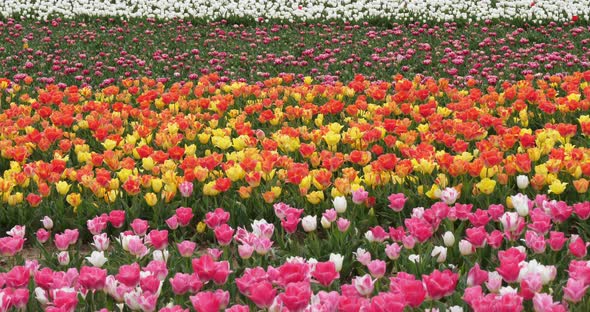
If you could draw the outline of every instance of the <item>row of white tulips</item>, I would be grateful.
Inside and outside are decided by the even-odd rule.
[[[125,18],[134,18],[141,17],[166,19],[179,18],[196,18],[210,21],[233,17],[257,19],[268,19],[289,21],[334,19],[350,21],[360,21],[372,18],[382,18],[397,21],[452,21],[456,20],[479,21],[491,19],[514,20],[524,20],[535,23],[546,21],[565,21],[577,18],[587,20],[590,9],[590,0],[496,0],[336,0],[205,0],[10,0],[0,2],[0,15],[4,17],[18,16],[43,20],[53,17],[100,16],[109,16]]]

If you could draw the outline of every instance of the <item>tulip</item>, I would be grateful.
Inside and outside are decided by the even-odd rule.
[[[61,252],[57,254],[58,263],[63,266],[67,266],[68,265],[70,261],[70,257],[68,252],[66,251],[61,251]]]
[[[329,259],[329,261],[333,262],[335,265],[335,269],[338,273],[339,272],[341,271],[344,259],[343,255],[331,253]]]
[[[523,190],[527,188],[529,184],[529,179],[527,176],[523,175],[518,175],[516,178],[517,185],[519,189]]]
[[[63,181],[60,181],[55,184],[57,192],[61,195],[65,195],[69,192],[70,188],[70,186],[67,182]]]
[[[459,243],[459,248],[461,255],[465,256],[473,254],[475,252],[475,248],[473,246],[469,241],[465,240],[461,240]]]
[[[184,241],[182,242],[177,244],[177,247],[179,252],[182,257],[191,257],[193,254],[196,247],[196,243],[189,241]]]
[[[386,268],[386,264],[384,261],[380,260],[373,260],[368,263],[367,268],[368,268],[371,275],[372,276],[377,279],[382,278],[385,274]]]
[[[50,217],[46,216],[41,220],[43,227],[47,230],[51,230],[53,227],[53,221]]]
[[[368,274],[363,275],[365,276],[359,277],[358,276],[353,279],[353,284],[359,295],[364,296],[368,296],[373,292],[375,280],[371,279],[371,276]]]
[[[341,214],[345,212],[347,208],[347,202],[345,197],[343,196],[339,196],[335,198],[334,197],[333,203],[334,209],[335,209],[337,213]]]
[[[436,257],[438,263],[443,263],[446,261],[447,253],[447,248],[445,247],[439,246],[435,246],[432,251],[431,253],[431,257]]]
[[[104,256],[104,252],[102,251],[93,251],[89,257],[86,257],[86,260],[94,266],[100,268],[106,263],[108,259]]]
[[[446,247],[451,247],[454,245],[455,241],[455,237],[453,233],[449,231],[448,231],[444,233],[443,237],[443,241]]]
[[[305,232],[311,232],[316,230],[317,226],[317,217],[315,216],[310,216],[312,215],[303,217],[301,221],[302,225],[303,228]]]

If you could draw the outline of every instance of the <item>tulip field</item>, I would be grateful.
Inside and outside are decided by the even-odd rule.
[[[590,194],[590,1],[348,1],[309,0],[293,3],[285,1],[17,0],[0,3],[0,248],[0,311],[124,311],[166,312],[269,311],[274,312],[517,311],[554,312],[590,310]]]

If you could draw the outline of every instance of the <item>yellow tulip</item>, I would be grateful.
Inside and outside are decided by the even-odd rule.
[[[315,205],[318,204],[324,200],[324,193],[321,191],[313,191],[315,192],[308,193],[306,196],[307,199],[310,203]]]
[[[142,167],[146,170],[150,171],[154,168],[155,164],[155,162],[152,157],[147,157],[142,159]]]
[[[212,182],[209,182],[203,186],[203,194],[207,196],[215,196],[219,194],[219,190],[218,192],[215,188],[215,181],[210,181]]]
[[[225,136],[222,137],[218,136],[214,136],[211,140],[211,141],[214,146],[223,150],[225,150],[232,146],[232,142],[230,138]]]
[[[492,193],[493,192],[497,182],[494,180],[487,178],[483,178],[478,184],[477,182],[477,187],[480,192],[488,195]]]
[[[233,182],[243,179],[246,173],[239,164],[235,164],[234,166],[228,168],[225,172],[228,178]]]
[[[153,178],[152,180],[151,178],[150,184],[153,191],[157,193],[160,192],[163,186],[163,182],[162,179],[158,178]]]
[[[201,133],[197,136],[198,138],[200,143],[202,144],[206,144],[208,143],[211,136],[210,134],[206,133]]]
[[[104,198],[105,202],[109,203],[113,203],[116,201],[119,194],[119,191],[117,190],[110,190],[104,194]]]
[[[330,146],[336,146],[340,140],[341,139],[341,135],[337,133],[331,132],[329,132],[323,137],[325,142]]]
[[[119,189],[120,183],[119,179],[113,178],[109,181],[109,190],[115,190]]]
[[[74,212],[78,211],[77,210],[77,207],[81,204],[82,200],[81,199],[81,195],[78,193],[72,193],[68,195],[67,194],[66,200],[70,205],[74,207]]]
[[[152,192],[151,192],[144,194],[144,198],[148,206],[149,205],[151,207],[155,206],[157,203],[158,199],[156,194]]]
[[[121,169],[118,173],[117,171],[117,175],[120,181],[124,183],[125,182],[128,180],[129,176],[131,176],[133,172],[129,169]]]
[[[560,180],[556,179],[549,185],[549,193],[553,193],[557,195],[562,194],[565,190],[568,183],[561,182]]]
[[[18,204],[23,202],[24,199],[23,194],[22,192],[16,192],[16,193],[9,196],[7,200],[7,201],[10,206],[14,206]]]
[[[274,186],[272,187],[271,188],[271,192],[275,195],[273,196],[278,197],[280,196],[282,192],[282,188],[279,186]]]
[[[64,195],[68,193],[70,189],[70,184],[64,181],[60,181],[55,184],[57,192],[61,195]]]
[[[201,221],[197,224],[196,229],[197,233],[203,233],[205,232],[207,227],[205,223],[202,221]]]
[[[113,140],[108,139],[107,138],[103,144],[102,142],[102,146],[107,150],[112,150],[117,146],[117,142]]]
[[[433,184],[430,190],[426,192],[426,196],[427,196],[431,199],[436,199],[440,198],[441,192],[440,188],[435,184]]]

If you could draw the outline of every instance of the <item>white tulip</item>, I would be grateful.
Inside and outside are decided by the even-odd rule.
[[[302,226],[305,232],[311,232],[316,230],[317,226],[317,218],[318,217],[309,215],[302,218]]]
[[[516,178],[518,188],[522,190],[526,189],[528,187],[529,183],[529,179],[527,176],[523,175],[518,175]]]
[[[445,245],[445,246],[450,247],[454,245],[455,241],[455,237],[453,233],[449,231],[448,231],[444,233],[443,237],[443,241]]]
[[[526,195],[519,193],[519,194],[511,196],[512,204],[519,215],[523,217],[527,216],[529,213],[529,204],[530,200]]]
[[[447,255],[447,248],[442,246],[435,246],[432,251],[431,254],[432,258],[437,257],[437,261],[438,263],[442,263],[446,261]]]
[[[341,271],[344,259],[343,255],[331,253],[329,259],[329,261],[333,262],[335,265],[335,269],[338,273],[339,272]]]
[[[323,228],[327,229],[331,227],[331,223],[328,219],[323,216],[322,216],[321,220],[321,224]]]
[[[343,196],[338,196],[333,200],[333,204],[335,209],[337,213],[341,213],[340,214],[345,212],[347,208],[347,201],[345,197]]]
[[[99,268],[103,266],[108,260],[104,255],[104,251],[93,251],[89,257],[86,257],[86,260],[94,266]]]
[[[473,254],[474,250],[473,246],[469,241],[465,240],[461,240],[459,243],[459,248],[461,255],[465,256]]]

